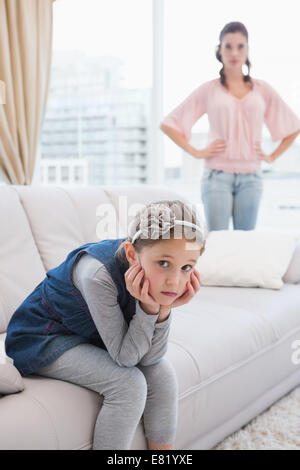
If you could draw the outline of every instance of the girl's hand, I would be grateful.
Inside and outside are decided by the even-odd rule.
[[[271,163],[273,162],[273,158],[271,156],[264,153],[261,148],[260,142],[256,142],[255,145],[255,150],[260,159],[265,161],[269,163]]]
[[[147,279],[144,280],[142,287],[140,285],[145,273],[143,267],[138,263],[134,263],[125,273],[124,278],[125,276],[126,287],[130,294],[141,302],[141,306],[146,314],[159,314],[160,304],[155,301],[148,291],[149,287],[149,280]]]
[[[160,313],[162,314],[169,311],[173,308],[183,305],[189,302],[196,294],[199,290],[201,285],[200,275],[196,268],[194,268],[190,276],[190,280],[186,283],[187,290],[178,298],[171,304],[167,306],[161,306]]]

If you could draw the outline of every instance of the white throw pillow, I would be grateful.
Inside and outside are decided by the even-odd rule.
[[[209,232],[206,243],[206,249],[198,261],[196,267],[199,271],[202,285],[211,286],[259,287],[273,289],[280,289],[283,285],[282,278],[287,270],[296,247],[297,241],[297,237],[286,233],[255,230],[248,231],[244,230],[219,230]]]
[[[4,343],[3,341],[0,341],[0,396],[3,395],[19,392],[24,390],[24,384],[23,379],[17,368],[13,365],[13,359],[9,357],[5,354]]]

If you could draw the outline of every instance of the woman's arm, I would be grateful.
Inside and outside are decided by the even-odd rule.
[[[217,156],[225,151],[226,145],[225,141],[221,139],[218,139],[209,144],[206,148],[202,149],[197,149],[191,146],[188,142],[185,136],[175,129],[168,126],[162,123],[160,127],[166,135],[167,135],[178,145],[186,151],[196,158],[202,158],[204,159],[212,157]]]
[[[191,136],[191,129],[198,119],[207,112],[207,103],[210,91],[209,91],[213,81],[205,82],[188,95],[188,97],[183,101],[166,116],[160,124],[160,129],[178,145],[193,156],[197,158],[201,158],[202,151],[197,150],[188,143]]]
[[[178,131],[164,124],[160,124],[160,129],[179,146],[184,150],[193,156],[197,158],[201,158],[202,150],[198,150],[189,144],[185,136]]]
[[[260,84],[262,85],[264,100],[265,98],[266,105],[264,117],[264,121],[269,130],[273,141],[277,141],[282,140],[277,149],[275,149],[269,157],[271,162],[277,158],[288,148],[299,133],[300,129],[300,120],[298,117],[286,102],[282,98],[280,94],[269,84],[266,81],[260,80]]]
[[[300,130],[298,130],[298,131],[284,138],[277,148],[270,154],[270,156],[272,160],[273,161],[277,159],[293,142],[299,134],[300,132]]]

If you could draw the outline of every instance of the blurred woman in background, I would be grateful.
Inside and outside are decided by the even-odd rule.
[[[233,219],[233,228],[237,230],[255,230],[259,206],[263,191],[263,178],[261,168],[261,160],[271,163],[289,147],[300,132],[300,120],[272,87],[264,80],[250,77],[250,62],[248,56],[248,33],[246,28],[241,22],[232,22],[225,25],[220,34],[216,54],[217,59],[223,64],[219,78],[205,82],[195,90],[178,106],[165,117],[160,126],[161,130],[178,145],[195,158],[206,159],[202,178],[201,191],[208,231],[215,230],[227,230],[231,215]],[[189,144],[192,125],[207,112],[210,127],[207,148],[197,149]],[[264,123],[268,126],[273,141],[283,140],[269,156],[261,150],[262,129]],[[248,68],[248,74],[242,73],[245,63]]]

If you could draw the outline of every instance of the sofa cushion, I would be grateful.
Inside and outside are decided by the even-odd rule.
[[[24,389],[20,394],[8,395],[0,398],[0,449],[32,449],[36,450],[43,449],[89,449],[92,441],[95,422],[102,400],[99,394],[85,388],[60,380],[52,379],[35,375],[24,377]]]
[[[38,186],[29,187],[21,186],[14,186],[19,194],[21,200],[30,222],[33,234],[46,270],[47,271],[57,266],[63,261],[70,251],[85,243],[98,241],[105,238],[109,238],[105,232],[97,229],[102,217],[100,208],[114,207],[102,188],[77,188]]]
[[[72,202],[73,206],[77,213],[81,229],[83,235],[84,243],[91,242],[98,242],[99,240],[118,237],[118,213],[115,209],[110,199],[107,195],[104,189],[97,186],[84,187],[84,190],[75,187],[65,188],[63,190],[68,196]],[[112,232],[106,231],[107,229],[105,223],[108,217],[112,218],[114,229]]]
[[[300,290],[298,285],[285,284],[281,290],[270,290],[258,288],[216,287],[210,287],[202,286],[192,301],[185,305],[174,309],[174,315],[171,327],[170,341],[180,346],[187,355],[192,358],[195,369],[193,375],[187,370],[186,386],[194,386],[199,377],[203,380],[207,380],[227,369],[255,355],[295,331],[300,331],[299,316]],[[191,334],[192,330],[196,334]]]
[[[280,289],[283,285],[282,278],[286,272],[294,253],[297,242],[297,237],[286,233],[276,232],[267,232],[256,230],[247,231],[241,230],[221,230],[217,231],[211,231],[208,235],[206,243],[206,248],[202,256],[198,260],[196,268],[199,270],[202,284],[208,286],[262,287],[266,289]]]
[[[45,271],[36,245],[31,230],[29,223],[17,193],[11,186],[0,186],[0,217],[1,221],[0,242],[0,332],[6,331],[7,325],[13,312],[18,306],[41,281],[45,275]]]
[[[30,187],[22,186],[19,187],[15,186],[21,200],[31,226],[32,232],[46,271],[53,268],[62,262],[66,254],[77,246],[84,243],[82,230],[78,215],[69,196],[60,188],[53,188],[46,186],[34,186]]]
[[[187,204],[191,204],[189,200],[185,198],[177,192],[170,190],[164,186],[152,185],[137,185],[130,187],[105,186],[105,192],[115,208],[116,211],[119,216],[119,232],[118,237],[122,237],[127,236],[127,229],[136,212],[144,207],[148,204],[160,200],[175,200],[179,199]]]

